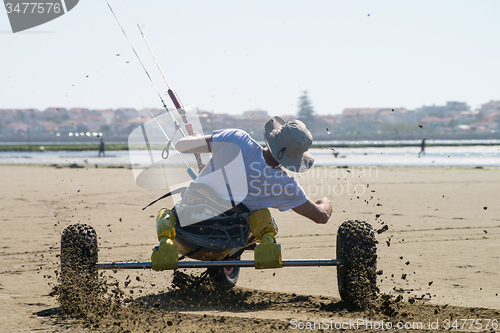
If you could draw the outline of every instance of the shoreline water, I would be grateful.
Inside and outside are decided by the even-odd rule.
[[[0,151],[32,151],[67,150],[72,151],[95,150],[99,148],[99,143],[82,141],[72,142],[59,142],[55,141],[47,142],[39,141],[41,142],[0,142]],[[385,147],[420,147],[423,140],[315,140],[311,148],[348,148]],[[425,145],[429,147],[434,146],[491,146],[500,145],[500,139],[464,139],[460,140],[448,139],[427,139]],[[129,150],[128,142],[119,141],[110,141],[106,143],[107,150]],[[264,141],[258,141],[260,145],[265,145]]]
[[[370,165],[379,166],[444,166],[483,167],[500,167],[500,145],[494,146],[435,146],[427,147],[422,154],[419,147],[372,147],[338,148],[334,150],[327,148],[311,148],[310,151],[315,158],[315,166],[366,166]],[[118,165],[131,166],[130,155],[133,154],[134,165],[151,165],[151,158],[147,150],[130,151],[124,150],[106,150],[106,157],[98,157],[98,150],[69,151],[65,150],[59,151],[40,151],[32,152],[28,151],[22,152],[13,151],[7,152],[0,152],[0,165],[69,165],[73,164],[80,165]],[[156,159],[163,164],[172,165],[183,164],[173,151],[168,160]],[[161,156],[161,151],[152,150],[153,156]],[[185,159],[190,160],[191,156],[186,154]],[[208,160],[208,155],[203,157],[204,161]]]

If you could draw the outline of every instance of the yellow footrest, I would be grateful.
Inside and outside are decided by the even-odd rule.
[[[256,269],[279,268],[283,267],[281,252],[281,246],[275,242],[274,238],[267,234],[262,238],[262,242],[254,250],[254,260]]]
[[[177,246],[170,243],[165,242],[161,242],[159,246],[153,249],[153,252],[151,257],[152,267],[153,270],[157,271],[173,269],[178,269],[178,251]]]

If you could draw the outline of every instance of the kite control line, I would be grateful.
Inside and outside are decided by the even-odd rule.
[[[163,72],[143,32],[139,25],[137,25],[142,36],[160,72],[168,89],[168,94],[172,102],[176,108],[185,126],[185,128],[189,135],[194,135],[193,127],[192,123],[188,121],[187,117],[186,112],[176,93],[171,89],[169,84],[165,77]],[[194,153],[199,169],[203,165],[200,154],[198,153]]]
[[[175,148],[172,141],[178,130],[184,138],[186,136],[182,130],[178,121],[174,118],[163,99],[158,89],[135,49],[122,26],[108,1],[106,0],[106,2],[115,19],[120,27],[123,33],[146,74],[156,91],[161,101],[164,108],[169,115],[175,126],[175,131],[171,138],[169,138],[165,131],[150,110],[148,109],[151,115],[167,139],[168,141],[167,145],[162,152],[162,158],[166,159],[169,155],[169,148],[171,145],[179,155],[184,164],[186,165],[188,174],[194,181],[197,177],[196,171],[186,163],[182,156]],[[194,135],[192,123],[188,122],[184,108],[177,97],[168,84],[148,43],[142,31],[139,26],[139,29],[155,61],[168,88],[168,93],[179,114],[180,114],[185,125],[185,127],[189,135]],[[198,166],[201,170],[203,164],[199,153],[194,153]]]

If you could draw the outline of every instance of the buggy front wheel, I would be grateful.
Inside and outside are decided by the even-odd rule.
[[[339,227],[337,235],[337,259],[341,261],[337,268],[337,276],[339,292],[342,299],[348,307],[361,308],[367,307],[375,296],[378,290],[376,284],[376,276],[377,260],[375,235],[372,227],[368,222],[350,220],[345,222]]]

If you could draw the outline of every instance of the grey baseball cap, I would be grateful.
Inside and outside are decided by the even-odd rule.
[[[295,172],[305,172],[314,164],[314,157],[307,151],[312,144],[313,138],[310,132],[302,121],[296,119],[285,122],[281,117],[275,116],[265,124],[264,131],[264,136],[266,143],[270,150],[273,157],[284,167]]]

